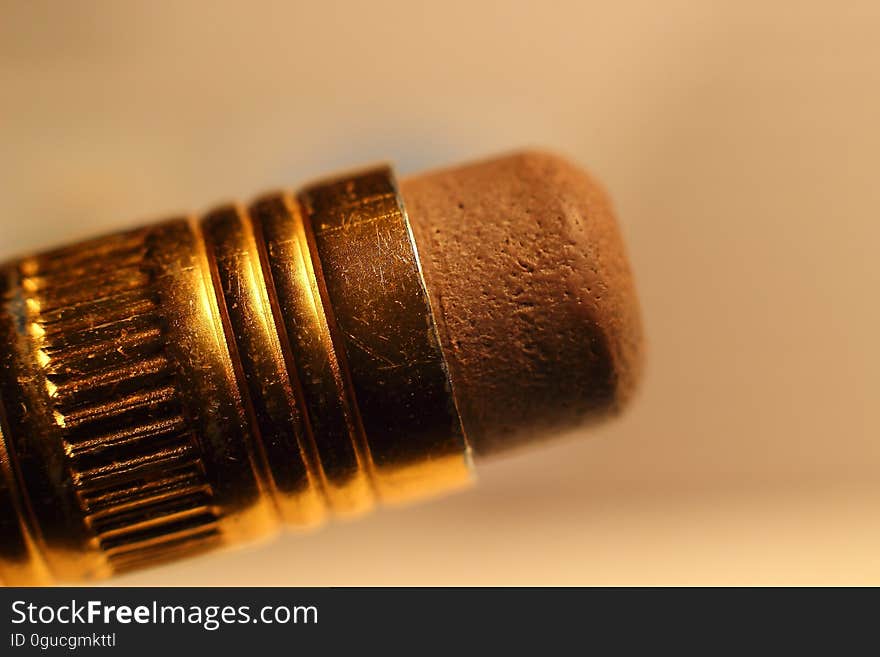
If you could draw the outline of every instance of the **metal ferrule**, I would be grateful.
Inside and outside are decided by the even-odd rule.
[[[462,486],[471,479],[470,461],[404,207],[390,169],[383,167],[309,186],[296,195],[281,193],[264,197],[248,207],[223,206],[197,221],[181,218],[6,263],[0,271],[0,576],[8,585],[94,578],[273,534],[282,525],[311,528],[330,516],[358,515],[380,502],[403,502]]]

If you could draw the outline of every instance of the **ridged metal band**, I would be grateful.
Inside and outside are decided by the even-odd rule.
[[[69,580],[98,577],[272,533],[280,521],[296,527],[314,526],[328,514],[349,515],[366,511],[378,501],[405,500],[462,485],[470,479],[469,460],[406,216],[390,170],[385,167],[310,186],[298,195],[278,194],[261,199],[248,208],[227,205],[198,222],[178,219],[16,261],[0,269],[0,505],[0,527],[9,538],[0,551],[0,576],[9,583],[31,583],[47,577]]]

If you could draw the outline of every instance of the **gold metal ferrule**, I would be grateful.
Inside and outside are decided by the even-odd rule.
[[[0,270],[0,577],[7,585],[96,578],[272,534],[283,524],[306,529],[329,517],[360,514],[380,502],[402,502],[462,486],[471,479],[470,462],[407,217],[391,171],[382,167],[307,187],[299,193],[268,195],[248,207],[224,206],[197,220],[181,218],[6,263]]]

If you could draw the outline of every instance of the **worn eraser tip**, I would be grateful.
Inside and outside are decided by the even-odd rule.
[[[401,182],[401,191],[412,228],[465,433],[477,458],[559,434],[594,419],[617,413],[633,395],[642,364],[642,328],[632,275],[610,201],[601,186],[584,171],[562,157],[539,151],[526,151],[470,165],[423,174]]]

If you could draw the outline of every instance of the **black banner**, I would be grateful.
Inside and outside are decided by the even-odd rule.
[[[838,652],[846,643],[864,635],[873,644],[874,592],[859,591],[660,589],[383,589],[205,588],[64,588],[24,589],[0,589],[4,635],[0,639],[0,655],[39,654],[173,655],[278,654],[324,654],[356,649],[365,654],[471,653],[478,648],[490,648],[492,655],[511,650],[553,654],[589,651],[611,646],[616,650],[694,646],[713,651],[718,648],[765,649],[774,645],[784,649],[805,641],[815,648],[825,641]]]

